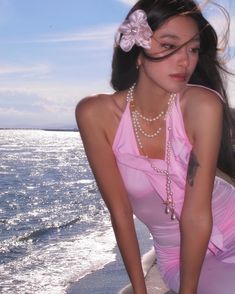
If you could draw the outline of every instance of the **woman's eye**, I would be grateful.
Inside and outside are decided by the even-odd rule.
[[[168,50],[171,50],[176,49],[176,45],[165,43],[161,44],[162,47]]]
[[[200,51],[200,47],[196,47],[194,48],[190,48],[190,51],[193,53],[199,53]]]

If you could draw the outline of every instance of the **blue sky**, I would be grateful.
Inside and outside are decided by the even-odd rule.
[[[100,92],[108,92],[112,91],[109,85],[112,50],[114,35],[118,26],[122,21],[135,0],[0,0],[0,127],[71,128],[75,127],[74,110],[77,102],[84,96]],[[223,26],[223,16],[211,4],[205,8],[205,13],[219,32]],[[230,11],[231,21],[231,36],[235,34],[235,3],[230,0],[221,0],[216,2],[222,4]],[[232,99],[231,104],[235,108],[235,86],[230,81],[229,86]],[[235,70],[235,60],[234,53],[229,63],[231,69]],[[231,46],[235,47],[235,36],[230,41]]]

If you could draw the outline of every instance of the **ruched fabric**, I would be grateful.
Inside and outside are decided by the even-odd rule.
[[[184,124],[179,102],[180,98],[178,93],[176,98],[166,119],[166,131],[169,127],[171,132],[166,132],[166,141],[170,140],[172,148],[170,170],[177,219],[173,222],[170,218],[169,215],[165,214],[163,201],[166,200],[166,179],[164,175],[156,173],[151,166],[149,160],[139,153],[138,147],[132,124],[129,101],[124,111],[117,130],[113,144],[113,150],[116,157],[117,164],[124,182],[134,214],[147,226],[153,238],[153,244],[156,251],[157,263],[161,276],[169,288],[177,292],[179,288],[179,263],[180,241],[179,219],[183,203],[187,169],[190,154],[192,147],[188,139],[185,131]],[[235,187],[221,178],[215,177],[212,201],[213,213],[213,228],[206,255],[204,262],[199,284],[198,294],[228,294],[235,293]],[[159,159],[151,159],[152,163],[160,169],[166,169],[166,161]]]

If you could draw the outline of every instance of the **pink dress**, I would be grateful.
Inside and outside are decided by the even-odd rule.
[[[138,148],[133,128],[130,110],[128,101],[119,124],[113,144],[113,149],[119,169],[123,179],[134,214],[147,226],[152,236],[157,259],[157,265],[164,281],[169,288],[176,292],[179,290],[179,269],[180,235],[179,224],[178,219],[180,215],[184,198],[184,189],[186,181],[187,167],[192,146],[189,141],[186,134],[182,115],[179,102],[180,98],[178,94],[166,119],[166,129],[170,131],[166,133],[166,141],[170,140],[172,146],[170,170],[177,220],[171,220],[169,214],[165,214],[165,206],[162,201],[166,199],[165,180],[165,176],[155,172],[146,158],[140,154]],[[202,270],[199,283],[198,294],[230,294],[235,293],[235,187],[217,176],[214,183],[213,198],[212,202],[213,210],[213,228]],[[161,169],[166,169],[166,161],[159,159],[152,159],[153,164]]]

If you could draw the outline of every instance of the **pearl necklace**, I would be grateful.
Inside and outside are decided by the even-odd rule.
[[[143,129],[140,124],[140,122],[137,115],[136,110],[133,110],[132,109],[132,114],[133,122],[135,126],[141,134],[142,133],[145,137],[149,138],[153,138],[157,136],[158,134],[159,136],[159,134],[162,129],[160,126],[156,131],[152,133],[148,133],[144,130]],[[135,109],[133,103],[131,103],[131,106]]]
[[[166,112],[162,111],[157,115],[154,117],[150,118],[143,115],[137,110],[135,108],[135,114],[140,118],[148,122],[153,122],[160,119],[163,115],[164,117],[166,116]],[[127,100],[135,102],[134,101],[133,96],[133,92],[136,85],[136,83],[134,83],[130,88],[127,95]],[[168,100],[168,104],[169,106],[169,102]]]
[[[155,121],[158,120],[163,117],[164,119],[165,120],[168,113],[169,106],[171,105],[175,98],[175,94],[171,93],[167,104],[168,104],[167,110],[165,111],[166,112],[162,111],[156,116],[152,118],[147,117],[143,115],[136,109],[134,104],[133,93],[136,83],[134,83],[130,88],[127,94],[127,101],[130,101],[132,106],[133,120],[134,123],[139,132],[143,135],[148,138],[154,138],[157,136],[158,136],[162,129],[161,127],[157,128],[157,129],[155,132],[151,133],[147,133],[141,126],[139,118],[150,123]]]
[[[165,204],[165,213],[167,214],[171,213],[171,220],[175,220],[176,218],[175,209],[175,205],[173,197],[173,193],[171,187],[171,178],[169,170],[170,165],[171,149],[171,144],[169,138],[168,140],[166,148],[166,166],[167,164],[166,170],[159,169],[159,168],[155,166],[149,157],[144,151],[144,149],[143,144],[141,140],[140,135],[141,130],[138,125],[138,121],[136,118],[136,111],[133,102],[133,92],[135,84],[128,90],[127,97],[127,102],[131,102],[131,113],[135,135],[139,146],[149,163],[151,167],[157,174],[161,174],[166,176],[166,199],[163,203]],[[175,99],[176,95],[177,94],[171,94],[171,97],[168,102],[170,101],[172,102],[170,104],[168,103],[168,108],[165,115],[165,119],[168,113],[170,113],[171,107]],[[168,132],[170,132],[172,128],[168,127]]]

